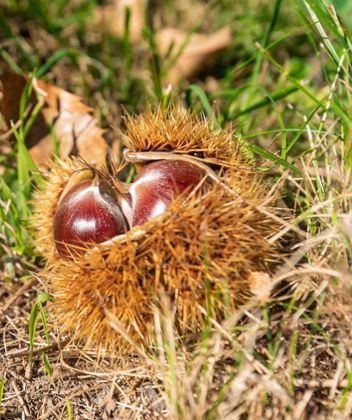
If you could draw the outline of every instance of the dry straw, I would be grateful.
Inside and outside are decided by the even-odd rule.
[[[37,248],[47,259],[47,265],[41,275],[54,297],[52,312],[64,331],[70,331],[75,339],[90,345],[122,350],[130,348],[130,341],[146,344],[153,342],[153,315],[161,294],[169,296],[174,310],[176,325],[180,333],[194,332],[202,328],[205,308],[212,311],[213,316],[220,318],[233,311],[251,295],[251,279],[255,279],[257,288],[262,275],[267,279],[279,257],[277,245],[269,243],[268,239],[278,228],[277,218],[270,218],[276,198],[263,184],[258,176],[246,163],[238,146],[229,132],[223,130],[215,131],[203,120],[179,107],[175,107],[167,111],[148,112],[136,117],[126,117],[128,148],[127,157],[142,161],[149,157],[160,158],[159,152],[172,153],[177,159],[181,156],[209,166],[210,182],[204,182],[202,187],[175,200],[164,214],[106,243],[88,247],[84,253],[70,260],[60,259],[56,252],[53,237],[53,218],[60,195],[73,173],[83,166],[77,159],[57,163],[46,175],[46,186],[36,197],[35,223],[37,227]]]

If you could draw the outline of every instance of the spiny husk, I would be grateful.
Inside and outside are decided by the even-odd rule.
[[[36,224],[38,228],[37,248],[47,257],[48,263],[42,275],[55,299],[52,305],[56,320],[77,339],[82,339],[90,345],[101,345],[105,348],[117,348],[121,351],[131,348],[124,337],[124,332],[134,341],[148,343],[153,336],[153,314],[161,294],[166,295],[172,300],[176,316],[177,326],[181,332],[198,331],[203,325],[202,309],[211,304],[213,316],[221,317],[234,309],[250,295],[250,280],[253,272],[269,272],[278,259],[278,249],[269,243],[268,238],[279,228],[275,218],[270,217],[275,197],[269,193],[252,170],[243,163],[239,150],[234,145],[229,133],[213,133],[205,122],[178,108],[170,113],[161,110],[157,114],[148,113],[134,119],[128,119],[128,135],[135,150],[175,150],[179,152],[194,151],[201,152],[204,160],[212,159],[219,167],[219,182],[212,182],[207,186],[175,200],[164,214],[108,242],[88,248],[84,254],[71,260],[60,259],[56,254],[52,230],[53,218],[59,197],[70,176],[80,165],[78,161],[58,162],[47,175],[46,188],[36,197]],[[223,169],[222,161],[226,163],[227,169]]]
[[[239,152],[239,144],[233,141],[233,132],[225,130],[214,130],[210,128],[208,123],[203,119],[199,118],[196,114],[190,113],[182,107],[175,105],[171,109],[159,108],[156,112],[150,111],[143,113],[136,117],[126,115],[125,119],[127,127],[128,148],[132,150],[143,151],[171,151],[177,154],[185,154],[197,157],[210,164],[212,163],[224,167],[231,167],[238,170],[243,167],[243,157],[241,152]],[[249,171],[248,167],[243,169]]]

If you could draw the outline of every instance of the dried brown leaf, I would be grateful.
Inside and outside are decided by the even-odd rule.
[[[53,156],[53,148],[50,136],[50,127],[52,127],[59,145],[60,156],[79,155],[89,162],[94,162],[99,166],[104,164],[107,152],[107,144],[103,137],[104,130],[98,127],[96,119],[92,115],[92,109],[81,102],[81,98],[56,86],[37,80],[33,85],[37,94],[33,93],[30,102],[32,106],[37,102],[37,95],[44,101],[44,106],[26,138],[26,143],[32,157],[36,164],[41,166]],[[12,120],[14,124],[18,120],[19,101],[23,90],[26,84],[26,79],[14,74],[8,74],[1,77],[2,91],[2,99],[0,103],[0,110],[9,128]]]
[[[145,0],[115,0],[114,5],[102,6],[96,9],[96,22],[98,25],[103,26],[112,33],[120,37],[124,36],[125,30],[125,24],[126,10],[129,9],[130,13],[129,32],[131,41],[136,42],[141,39],[144,21]]]
[[[215,58],[217,54],[230,46],[232,39],[230,27],[226,26],[213,33],[208,35],[204,34],[194,34],[190,35],[187,33],[175,28],[166,28],[161,30],[157,35],[157,43],[161,54],[165,56],[171,51],[172,54],[178,56],[175,62],[169,70],[165,78],[166,82],[174,84],[183,79],[189,79],[195,76],[208,65]]]

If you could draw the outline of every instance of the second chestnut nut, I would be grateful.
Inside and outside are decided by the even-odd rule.
[[[93,179],[81,181],[68,190],[60,200],[54,218],[54,238],[57,251],[62,258],[69,258],[71,245],[77,253],[77,246],[86,242],[101,243],[125,232],[130,228],[144,223],[149,220],[162,214],[168,207],[174,198],[185,191],[193,188],[201,181],[205,174],[203,170],[191,163],[179,160],[160,160],[145,165],[131,184],[125,184],[118,180],[118,185],[123,185],[123,192],[111,188],[105,180],[99,179],[98,175]]]
[[[127,195],[121,201],[121,208],[131,227],[142,224],[149,220],[161,215],[178,195],[196,186],[200,182],[204,175],[204,171],[198,167],[190,163],[178,160],[160,160],[145,165],[131,184],[127,184]]]

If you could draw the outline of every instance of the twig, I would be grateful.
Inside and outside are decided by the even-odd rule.
[[[15,391],[15,393],[25,413],[27,417],[31,417],[30,412],[24,400],[21,395],[21,393],[16,384],[14,380],[12,380],[12,385]]]
[[[42,351],[53,350],[58,349],[59,346],[67,344],[69,341],[68,339],[59,343],[55,343],[38,348],[34,349],[31,354],[36,354],[42,352]],[[29,348],[22,348],[20,349],[6,354],[7,357],[10,357],[29,356],[30,353]]]

